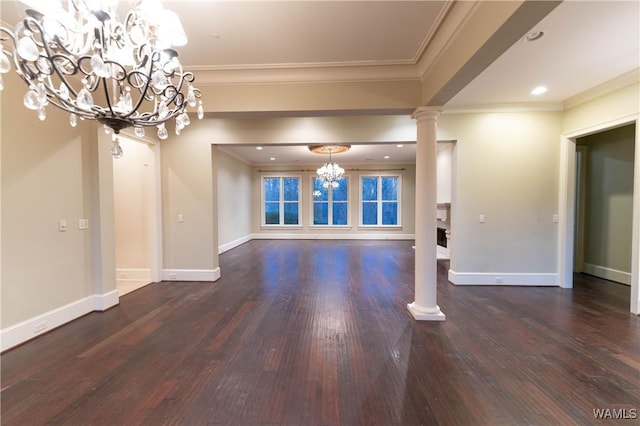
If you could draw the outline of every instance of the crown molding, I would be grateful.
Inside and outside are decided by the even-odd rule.
[[[570,109],[587,102],[612,92],[640,81],[640,68],[636,68],[609,81],[589,89],[583,92],[573,96],[563,101],[563,109]]]
[[[563,106],[561,102],[545,102],[541,103],[514,103],[496,104],[474,105],[446,106],[442,107],[442,114],[456,114],[479,113],[489,113],[487,112],[502,113],[529,112],[550,112],[561,111],[563,110]]]
[[[188,67],[188,71],[193,71],[196,75],[198,86],[215,85],[261,84],[318,83],[355,82],[400,81],[419,81],[419,75],[416,64],[404,65],[370,65],[348,66],[343,64],[339,66],[324,67],[318,66],[294,66],[290,68],[282,68],[278,66],[261,67],[229,68],[194,67]]]

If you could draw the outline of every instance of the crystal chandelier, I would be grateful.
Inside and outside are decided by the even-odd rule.
[[[160,0],[129,0],[131,7],[119,20],[117,0],[63,0],[67,7],[61,6],[61,0],[22,1],[34,9],[26,10],[26,17],[11,30],[0,26],[0,40],[12,42],[12,48],[0,47],[0,91],[2,87],[1,74],[9,72],[13,66],[28,88],[23,100],[26,107],[36,111],[40,120],[46,120],[45,107],[50,104],[70,113],[69,122],[72,127],[77,126],[78,120],[94,119],[105,126],[105,131],[113,134],[112,155],[117,159],[123,155],[117,137],[122,129],[133,127],[135,135],[143,137],[145,127],[156,126],[159,139],[167,139],[168,133],[164,123],[175,118],[175,130],[178,135],[190,122],[186,107],[197,108],[197,117],[202,120],[204,113],[200,91],[192,85],[195,78],[193,73],[184,71],[172,47],[186,45],[187,39],[177,14],[162,7]]]
[[[350,149],[350,145],[314,145],[309,146],[309,150],[314,153],[321,154],[329,154],[329,161],[321,167],[317,169],[317,176],[321,179],[323,187],[326,188],[330,187],[337,188],[339,185],[339,180],[343,177],[345,170],[336,163],[332,161],[332,154],[345,152]]]

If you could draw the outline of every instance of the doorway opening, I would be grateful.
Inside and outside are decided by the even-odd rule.
[[[586,250],[587,243],[584,237],[582,242],[578,237],[577,226],[587,227],[587,220],[577,224],[578,217],[576,213],[581,201],[576,186],[579,181],[577,174],[578,167],[577,162],[583,162],[580,167],[584,168],[584,158],[577,159],[584,154],[576,154],[579,150],[577,141],[581,138],[630,125],[633,130],[633,163],[631,167],[633,171],[633,186],[631,200],[631,234],[630,265],[629,281],[630,285],[630,312],[637,314],[640,312],[639,282],[640,248],[640,239],[638,235],[640,223],[640,148],[637,142],[639,132],[638,115],[634,114],[561,137],[560,186],[558,258],[558,284],[564,288],[573,288],[573,274],[581,255],[573,256],[576,250],[583,250],[582,257],[586,256],[586,252],[582,249],[581,244]],[[611,173],[611,167],[616,167],[609,164],[607,173]],[[621,201],[616,199],[613,204]],[[612,254],[607,254],[610,259]]]
[[[157,147],[134,139],[120,136],[120,143],[124,152],[124,157],[113,161],[115,246],[116,274],[116,287],[121,297],[153,282],[159,280],[160,271],[159,252],[160,245],[157,231],[160,226],[158,200],[159,186],[157,176],[158,172]]]
[[[635,130],[634,123],[576,139],[576,213],[575,217],[574,272],[587,274],[607,280],[629,285],[631,284],[631,264],[633,201]]]

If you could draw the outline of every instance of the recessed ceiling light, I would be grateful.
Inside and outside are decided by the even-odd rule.
[[[264,149],[260,146],[257,146],[256,149],[257,150],[261,150]]]
[[[397,148],[401,148],[405,145],[401,144],[397,144],[396,146]]]
[[[389,159],[390,157],[391,156],[388,155],[384,156],[384,159]]]
[[[273,161],[277,158],[274,157],[270,157],[270,160]]]
[[[524,40],[527,42],[531,42],[536,41],[540,39],[544,36],[545,33],[542,31],[532,31],[525,36]]]
[[[532,95],[539,95],[545,93],[547,90],[548,89],[544,86],[537,86],[539,87],[535,87],[531,92]]]

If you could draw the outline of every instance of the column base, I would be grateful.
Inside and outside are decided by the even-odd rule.
[[[433,321],[445,321],[445,316],[444,314],[437,305],[433,308],[424,308],[419,306],[414,302],[407,305],[408,309],[416,320]]]

